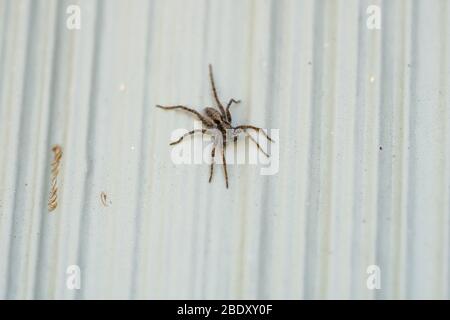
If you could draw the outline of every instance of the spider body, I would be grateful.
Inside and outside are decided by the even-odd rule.
[[[242,133],[246,134],[267,157],[269,156],[260,146],[246,130],[250,130],[261,131],[270,142],[274,142],[261,128],[250,125],[246,125],[232,126],[232,118],[229,109],[233,103],[238,104],[241,100],[230,99],[225,109],[220,100],[219,100],[213,76],[212,66],[209,64],[209,74],[213,95],[218,109],[207,107],[203,109],[203,114],[193,109],[182,105],[166,106],[156,105],[156,107],[168,110],[180,109],[193,114],[197,119],[201,121],[204,128],[190,131],[174,142],[170,143],[171,146],[179,143],[186,137],[198,133],[207,134],[212,136],[213,145],[211,155],[212,159],[210,167],[210,171],[209,182],[211,182],[213,176],[215,152],[217,146],[221,146],[223,164],[226,186],[228,189],[228,181],[227,166],[225,156],[225,152],[227,143],[232,141],[236,143],[238,138]]]

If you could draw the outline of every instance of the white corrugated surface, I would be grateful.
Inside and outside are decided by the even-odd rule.
[[[363,298],[449,298],[450,148],[449,76],[450,1],[264,1],[186,1],[0,0],[0,298]],[[166,112],[151,107],[156,104],[184,103],[199,108],[212,104],[206,66],[211,62],[215,69],[216,81],[223,101],[235,96],[244,102],[233,108],[234,121],[279,129],[280,171],[274,176],[261,176],[256,165],[229,166],[230,190],[225,190],[222,169],[217,167],[213,184],[208,184],[209,165],[173,165],[169,143],[173,129],[193,126],[190,118],[179,112]],[[63,149],[58,208],[51,214],[47,212],[51,148],[57,142]],[[382,30],[368,30],[366,8],[373,3],[382,7]],[[66,7],[72,3],[81,6],[81,30],[66,29]],[[81,266],[81,290],[69,290],[66,286],[66,268],[73,264]],[[381,290],[369,290],[366,285],[368,265],[381,267]],[[105,208],[100,201],[100,192],[105,191],[113,204]]]

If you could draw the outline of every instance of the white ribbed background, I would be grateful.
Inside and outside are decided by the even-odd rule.
[[[105,0],[0,0],[0,298],[79,298],[348,298],[369,299],[404,298],[450,298],[450,233],[450,91],[450,1],[395,1],[197,0]],[[171,161],[170,135],[173,129],[192,127],[192,120],[183,113],[156,109],[152,105],[182,103],[200,108],[212,104],[207,74],[208,62],[214,65],[216,81],[222,99],[237,98],[244,102],[233,107],[234,121],[279,129],[280,169],[275,176],[260,176],[258,165],[229,166],[230,190],[225,189],[222,169],[217,165],[213,184],[208,184],[209,165],[174,165]],[[50,182],[51,145],[58,143],[63,149],[58,208],[52,214],[46,209]],[[367,6],[377,3],[382,9],[382,30],[370,30],[366,28]],[[66,268],[73,263],[81,267],[81,291],[66,289]],[[66,8],[70,3],[81,6],[81,30],[66,29]],[[381,268],[381,290],[366,289],[366,268],[374,263]],[[105,208],[99,198],[104,190],[113,204]]]

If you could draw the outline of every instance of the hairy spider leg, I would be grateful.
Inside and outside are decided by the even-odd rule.
[[[262,128],[257,127],[250,125],[241,125],[234,128],[237,129],[252,129],[257,131],[261,131],[266,137],[270,142],[274,142]]]
[[[223,134],[222,140],[222,156],[224,172],[225,176],[226,183],[226,187],[228,190],[228,180],[227,167],[225,154],[226,152],[226,144],[227,146],[225,134]]]
[[[233,98],[231,99],[230,99],[227,105],[226,110],[227,119],[231,124],[232,119],[230,111],[229,112],[230,107],[232,104],[233,103],[237,104],[241,102],[240,100],[236,100]]]
[[[156,107],[167,110],[180,109],[187,111],[196,115],[201,122],[202,122],[205,127],[209,128],[214,126],[214,123],[210,120],[206,118],[197,111],[193,109],[181,105],[171,106],[166,106],[156,105]]]
[[[202,132],[202,134],[205,134],[207,130],[205,129],[197,129],[193,130],[185,134],[179,138],[180,139],[174,142],[170,143],[170,145],[174,145],[179,143],[187,136],[194,134],[198,132]]]
[[[219,109],[221,113],[224,118],[227,118],[227,116],[223,107],[218,97],[217,91],[215,85],[213,74],[212,66],[213,65],[209,64],[209,75],[213,93],[213,95],[215,99]]]
[[[255,143],[260,151],[268,158],[270,157],[260,146],[256,140],[244,129],[244,131],[246,134],[250,139],[251,140]]]
[[[216,146],[214,145],[213,145],[211,154],[211,158],[210,171],[209,183],[211,183],[212,179],[214,166],[215,150]]]

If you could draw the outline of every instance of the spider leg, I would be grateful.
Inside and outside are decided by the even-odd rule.
[[[234,128],[237,129],[252,129],[257,131],[261,131],[266,137],[270,142],[274,142],[262,128],[257,127],[250,125],[241,125]]]
[[[251,140],[255,143],[260,151],[268,158],[270,157],[260,146],[256,140],[245,130],[244,131],[246,134],[250,139]]]
[[[226,110],[227,117],[229,122],[231,123],[232,120],[231,115],[229,111],[229,109],[232,104],[233,103],[237,104],[241,102],[240,100],[236,100],[232,98],[233,99],[230,99],[227,105]]]
[[[227,167],[225,154],[226,148],[226,142],[225,135],[223,135],[222,153],[223,166],[224,170],[225,177],[226,183],[226,187],[228,190],[228,180]]]
[[[174,145],[179,143],[187,136],[194,134],[198,132],[203,132],[201,133],[205,134],[207,130],[205,129],[197,129],[193,130],[185,134],[179,138],[180,139],[174,142],[170,143],[170,145]]]
[[[218,97],[217,91],[215,85],[213,74],[212,66],[213,65],[209,64],[209,75],[213,93],[213,95],[220,111],[222,115],[222,116],[226,118],[226,114],[222,104],[221,103]]]
[[[206,118],[197,111],[193,109],[181,105],[171,106],[166,106],[156,105],[156,107],[167,110],[181,109],[189,112],[197,116],[198,119],[202,122],[204,126],[209,127],[213,126],[215,124]]]
[[[215,150],[216,146],[214,145],[212,149],[211,156],[212,158],[210,168],[210,172],[209,183],[211,182],[213,174],[214,162],[215,154]]]

